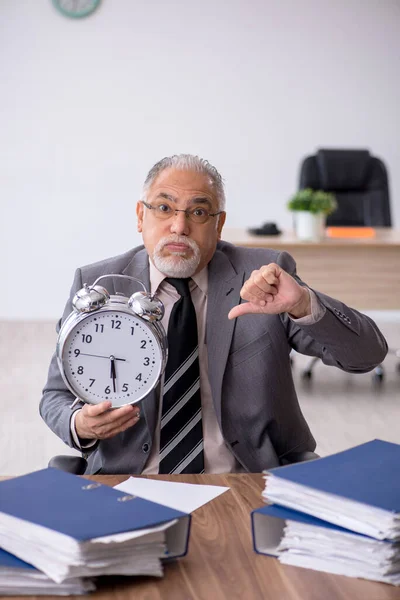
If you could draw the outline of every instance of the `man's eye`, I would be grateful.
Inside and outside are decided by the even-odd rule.
[[[165,204],[160,204],[157,206],[157,210],[160,212],[166,213],[171,212],[171,207],[169,205]]]
[[[193,209],[192,213],[194,216],[198,216],[198,217],[207,215],[208,214],[206,210],[202,208],[198,207]]]

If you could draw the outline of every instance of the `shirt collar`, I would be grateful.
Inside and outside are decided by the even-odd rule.
[[[203,294],[207,296],[208,290],[208,266],[206,265],[200,272],[192,276],[191,278],[194,282],[190,282],[190,289],[192,290],[194,286],[193,283],[199,287]],[[157,269],[150,259],[149,261],[150,265],[150,281],[151,293],[156,294],[162,283],[167,277]]]

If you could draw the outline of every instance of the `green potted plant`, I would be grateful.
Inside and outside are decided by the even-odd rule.
[[[287,204],[287,208],[294,213],[294,222],[296,234],[299,239],[306,240],[319,240],[324,234],[326,216],[334,211],[337,207],[336,199],[333,193],[325,192],[321,190],[314,190],[310,188],[306,188],[295,193],[289,200]]]

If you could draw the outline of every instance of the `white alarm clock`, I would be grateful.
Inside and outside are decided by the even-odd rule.
[[[147,292],[143,283],[135,278],[124,275],[106,275],[100,277],[90,286],[86,285],[72,298],[73,310],[64,322],[59,333],[56,352],[59,367],[64,381],[76,398],[90,404],[97,404],[105,400],[111,401],[113,407],[137,403],[149,394],[157,385],[164,371],[167,359],[167,338],[163,327],[160,322],[164,314],[164,307],[161,301]],[[106,289],[98,284],[101,279],[110,277],[131,279],[141,284],[144,290],[135,293],[129,298],[120,294],[110,295]]]

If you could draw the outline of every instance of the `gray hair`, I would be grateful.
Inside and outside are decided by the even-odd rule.
[[[181,154],[163,158],[151,168],[144,182],[142,197],[145,201],[149,189],[160,173],[166,169],[173,168],[183,170],[190,170],[202,173],[210,178],[210,182],[216,193],[218,204],[218,210],[224,211],[225,207],[225,200],[224,183],[222,177],[214,166],[206,160],[195,155],[187,154]]]

